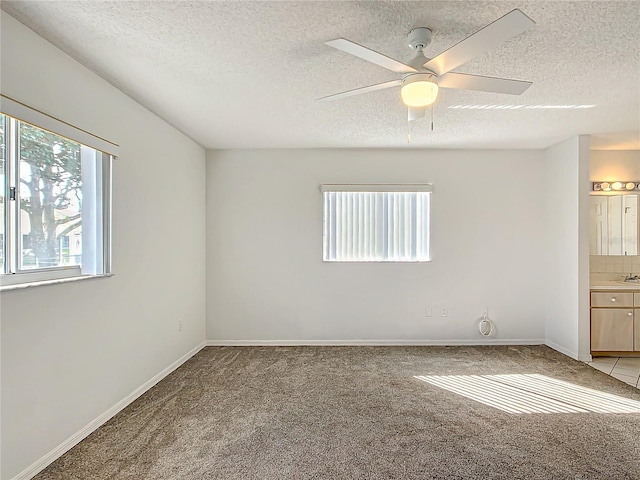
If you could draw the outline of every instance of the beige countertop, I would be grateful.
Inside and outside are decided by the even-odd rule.
[[[621,290],[640,291],[640,283],[627,282],[610,280],[592,280],[590,283],[590,290]]]

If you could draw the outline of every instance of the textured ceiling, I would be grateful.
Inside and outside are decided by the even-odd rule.
[[[587,1],[487,2],[454,1],[388,2],[337,2],[277,1],[265,2],[91,1],[3,1],[1,8],[207,148],[382,147],[407,146],[406,108],[402,106],[397,89],[383,90],[330,103],[314,102],[317,97],[398,78],[396,74],[324,45],[327,40],[344,37],[400,60],[407,60],[412,52],[405,46],[407,31],[421,25],[434,30],[434,40],[424,53],[434,56],[516,7],[521,9],[537,23],[536,27],[463,65],[454,71],[534,81],[533,86],[520,97],[488,93],[442,89],[434,110],[435,130],[430,132],[428,118],[413,122],[411,147],[464,148],[543,148],[576,134],[593,134],[593,148],[640,148],[640,2]],[[575,110],[523,109],[450,109],[454,105],[578,105],[596,105],[592,108]]]

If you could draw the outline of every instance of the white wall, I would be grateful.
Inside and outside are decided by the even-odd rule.
[[[589,360],[589,246],[588,203],[589,181],[589,136],[576,136],[546,150],[545,163],[546,180],[541,186],[540,191],[546,198],[546,293],[545,338],[548,345],[574,358]]]
[[[482,343],[475,324],[487,306],[498,327],[496,342],[544,342],[544,308],[541,301],[544,281],[544,193],[539,189],[544,179],[543,151],[287,150],[207,151],[207,339],[220,343],[352,342],[357,340],[423,343]],[[323,183],[433,183],[433,262],[416,264],[339,264],[322,262],[322,197],[318,187]],[[424,318],[427,305],[433,306],[433,318]],[[450,311],[446,319],[438,315],[444,306]]]
[[[592,150],[590,154],[590,177],[591,181],[608,181],[623,180],[640,181],[640,150],[626,151],[614,151]]]
[[[114,277],[3,293],[1,299],[2,418],[2,479],[11,479],[203,341],[204,337],[205,231],[204,150],[180,133],[4,13],[1,34],[2,93],[120,144],[121,157],[115,162],[113,181],[113,255]],[[178,333],[177,319],[184,319],[183,331]]]

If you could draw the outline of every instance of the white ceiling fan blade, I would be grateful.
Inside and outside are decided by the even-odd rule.
[[[412,121],[425,116],[426,111],[426,107],[408,107],[408,121]]]
[[[515,9],[461,41],[447,50],[424,64],[425,68],[441,75],[449,71],[507,40],[527,30],[536,23],[519,9]]]
[[[397,73],[417,73],[416,69],[408,65],[406,65],[394,59],[343,38],[337,39],[325,42],[325,44],[370,62]]]
[[[339,99],[383,89],[384,89],[402,85],[402,80],[395,80],[382,83],[359,88],[323,97],[317,99],[315,100],[322,101],[330,101]]]
[[[516,95],[520,95],[532,85],[532,82],[474,75],[449,72],[438,78],[438,85],[443,88],[460,89],[499,93]]]

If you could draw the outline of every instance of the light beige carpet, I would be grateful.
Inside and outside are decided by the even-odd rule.
[[[569,479],[609,480],[640,479],[640,413],[511,413],[415,377],[488,375],[490,380],[521,377],[494,377],[509,374],[534,374],[588,388],[625,401],[640,402],[640,391],[547,347],[211,347],[205,349],[36,477],[40,479],[189,479]],[[480,384],[475,392],[508,403],[515,386],[495,387]],[[526,405],[530,394],[547,398],[544,388],[522,394]]]

